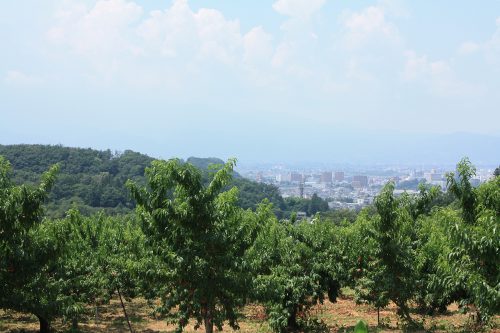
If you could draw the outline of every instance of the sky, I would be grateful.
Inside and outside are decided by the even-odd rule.
[[[0,144],[37,143],[119,150],[132,149],[161,158],[197,156],[237,157],[242,161],[282,161],[395,162],[455,160],[460,156],[471,155],[481,162],[497,163],[500,159],[500,0],[465,1],[457,0],[430,1],[262,0],[134,0],[17,0],[0,2]]]

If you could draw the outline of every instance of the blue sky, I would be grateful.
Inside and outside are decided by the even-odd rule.
[[[404,151],[403,143],[461,133],[471,133],[497,143],[500,135],[500,0],[468,1],[416,1],[392,0],[370,1],[282,0],[267,1],[205,0],[98,0],[53,0],[39,1],[18,0],[0,2],[0,143],[45,143],[124,150],[129,148],[165,158],[173,156],[236,156],[243,160],[346,160],[353,149],[370,152],[372,141],[382,146],[377,151]]]

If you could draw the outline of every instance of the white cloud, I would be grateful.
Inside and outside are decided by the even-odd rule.
[[[242,42],[242,37],[240,30],[239,22],[236,20],[226,20],[221,12],[213,9],[200,9],[195,15],[198,31],[198,35],[200,39],[200,46],[201,55],[212,57],[225,62],[231,62],[236,61],[237,54],[241,52]]]
[[[411,16],[409,11],[404,2],[406,2],[403,0],[379,0],[378,2],[378,6],[382,8],[386,14],[391,14],[389,15],[399,17],[403,18],[407,18]]]
[[[272,59],[275,52],[275,48],[273,42],[273,36],[265,31],[261,25],[252,29],[243,36],[243,46],[244,50],[242,62],[242,68],[244,68],[247,78],[254,84],[260,87],[277,87],[278,84],[276,72],[272,67]]]
[[[470,41],[462,43],[457,52],[462,55],[466,55],[480,52],[485,58],[486,62],[491,65],[495,68],[500,69],[500,17],[498,17],[495,22],[496,24],[496,30],[488,40],[481,42],[476,42]]]
[[[449,61],[440,60],[432,61],[425,55],[419,55],[414,51],[405,51],[406,62],[402,77],[406,82],[419,82],[429,89],[432,93],[443,96],[472,95],[477,95],[482,93],[482,89],[479,87],[466,82],[457,77]]]
[[[109,67],[109,63],[115,63],[127,57],[134,57],[138,56],[153,57],[164,56],[181,58],[186,61],[195,60],[199,58],[210,58],[226,63],[233,63],[243,56],[243,38],[238,20],[227,20],[219,10],[202,8],[195,12],[191,10],[187,0],[175,0],[166,10],[154,10],[144,17],[142,7],[132,1],[124,0],[99,0],[91,9],[81,5],[73,5],[60,11],[56,15],[57,24],[48,32],[48,37],[54,44],[67,47],[76,54],[91,58],[95,62],[101,62],[103,67]]]
[[[192,11],[186,0],[176,0],[171,7],[163,11],[152,11],[148,18],[142,22],[137,31],[139,36],[143,39],[148,46],[148,50],[154,52],[158,51],[164,55],[174,57],[187,57],[191,58],[202,57],[213,58],[226,63],[231,63],[237,60],[238,56],[242,49],[243,37],[240,32],[239,22],[235,20],[227,20],[219,10],[201,8],[197,13]]]
[[[352,81],[363,82],[372,82],[376,81],[374,76],[371,74],[365,71],[359,60],[355,56],[347,61],[346,67],[346,78],[347,78]]]
[[[166,56],[174,57],[182,55],[186,52],[192,52],[192,41],[197,38],[197,28],[194,16],[186,1],[175,1],[170,8],[163,11],[159,10],[152,11],[146,19],[141,23],[137,29],[137,34],[141,37],[150,53],[157,53]]]
[[[6,73],[6,74],[4,78],[4,82],[7,84],[12,85],[24,85],[22,86],[30,85],[34,85],[42,83],[44,81],[39,77],[27,74],[17,70],[11,70]]]
[[[273,38],[271,34],[267,33],[261,26],[254,28],[244,35],[243,39],[244,53],[243,61],[247,63],[258,62],[269,62],[273,55],[274,49],[272,42]]]
[[[393,68],[404,65],[404,69],[401,75],[405,81],[428,81],[434,87],[450,91],[459,90],[458,85],[451,84],[455,78],[450,63],[430,60],[413,52],[403,53],[404,47],[398,29],[387,17],[403,17],[405,13],[397,0],[382,0],[376,5],[363,8],[358,11],[344,11],[339,19],[343,28],[341,38],[333,41],[338,44],[326,49],[323,42],[333,39],[323,31],[320,38],[312,29],[316,23],[308,20],[327,2],[323,0],[276,0],[272,6],[278,13],[288,16],[282,28],[282,37],[278,40],[261,26],[254,27],[244,34],[237,19],[227,19],[220,10],[204,8],[193,10],[187,0],[175,0],[165,9],[143,13],[143,8],[132,0],[98,0],[94,5],[89,7],[73,2],[56,13],[56,23],[48,33],[49,39],[64,50],[88,60],[95,72],[84,73],[88,77],[97,82],[103,79],[127,80],[136,84],[150,83],[156,85],[185,87],[194,79],[208,82],[213,75],[243,76],[248,81],[262,85],[281,86],[307,82],[320,86],[327,82],[334,82],[343,89],[361,82],[371,86],[385,81],[385,76],[392,76],[397,80],[398,70],[391,70],[387,63],[389,58]],[[477,45],[471,42],[463,46],[464,52],[472,52]],[[344,49],[339,55],[337,46]]]
[[[294,50],[294,46],[290,43],[288,43],[284,42],[279,44],[275,52],[272,59],[272,63],[274,67],[281,67],[285,65],[290,59]]]
[[[429,70],[429,63],[426,55],[419,56],[413,51],[408,51],[404,53],[406,57],[406,62],[404,70],[402,74],[403,78],[408,81],[415,80],[421,76],[428,74]]]
[[[500,66],[500,18],[499,16],[496,20],[496,25],[497,29],[496,30],[490,39],[484,44],[485,54],[488,62],[496,66]]]
[[[57,24],[50,29],[48,33],[49,40],[56,44],[67,46],[75,53],[88,56],[102,56],[105,54],[118,54],[123,51],[128,52],[138,52],[137,48],[128,38],[132,25],[140,19],[143,11],[141,7],[133,2],[129,2],[125,0],[98,0],[92,8],[88,9],[83,4],[74,4],[61,10],[56,13],[55,17]]]
[[[286,81],[297,79],[311,78],[318,68],[323,65],[318,59],[321,55],[317,52],[320,41],[320,36],[316,33],[315,29],[319,22],[315,20],[314,14],[321,10],[327,0],[276,0],[273,5],[273,9],[280,14],[287,16],[287,18],[280,26],[282,34],[280,39],[276,41],[273,54],[270,61],[273,70]]]
[[[315,55],[311,50],[303,46],[308,44],[306,44],[294,41],[284,41],[277,46],[272,58],[271,62],[273,70],[276,70],[284,80],[289,80],[294,81],[298,79],[303,80],[318,79],[320,73],[317,72],[318,68],[324,66],[325,64],[319,62],[317,63],[313,63],[313,59]]]
[[[187,0],[174,0],[165,9],[152,11],[145,14],[143,8],[132,0],[99,0],[91,7],[72,2],[56,13],[54,25],[47,34],[49,39],[56,47],[53,52],[67,52],[88,62],[92,69],[84,74],[94,81],[127,80],[133,82],[150,82],[154,84],[183,85],[190,81],[191,76],[210,75],[215,61],[224,66],[233,75],[243,75],[251,81],[267,82],[279,80],[285,82],[295,79],[308,79],[321,76],[330,69],[327,55],[320,51],[322,40],[328,40],[330,36],[318,37],[308,19],[325,4],[326,0],[278,0],[272,5],[276,11],[289,17],[282,26],[283,36],[279,39],[264,30],[262,26],[253,27],[247,32],[242,32],[238,19],[227,19],[220,10],[204,8],[193,10]],[[343,22],[346,28],[346,38],[350,44],[358,46],[373,37],[397,38],[397,28],[386,20],[383,7],[372,6],[345,16]],[[360,78],[366,79],[368,74],[363,74],[362,61],[354,65],[346,63],[345,70],[349,79]]]
[[[193,12],[187,0],[175,0],[166,9],[153,11],[143,16],[141,7],[133,2],[126,0],[99,0],[94,7],[87,8],[81,5],[73,5],[56,14],[57,23],[48,33],[49,39],[55,44],[70,50],[75,54],[89,60],[96,72],[85,75],[98,83],[101,77],[107,82],[115,77],[136,82],[150,82],[156,84],[183,85],[189,82],[190,75],[210,75],[213,60],[224,65],[233,74],[243,74],[249,80],[260,85],[267,83],[277,86],[277,80],[288,81],[287,75],[303,77],[313,73],[302,60],[304,54],[309,48],[307,43],[318,41],[318,36],[311,32],[306,33],[307,41],[302,40],[304,36],[287,31],[283,39],[278,41],[261,26],[254,27],[242,34],[239,21],[235,19],[227,19],[219,10],[203,8]],[[278,1],[275,5],[285,12],[294,15],[293,10],[304,9],[308,16],[320,8],[324,1],[313,0],[314,3]],[[286,21],[302,22],[303,15],[298,13]]]
[[[459,53],[462,54],[470,54],[474,53],[480,49],[481,47],[480,45],[474,42],[463,42],[459,48]]]
[[[307,19],[316,12],[320,10],[323,5],[325,4],[326,0],[277,0],[273,5],[273,9],[279,13],[283,15],[293,17],[291,18]]]
[[[403,78],[408,81],[418,80],[423,78],[440,79],[453,76],[453,72],[450,65],[447,61],[440,60],[434,61],[430,61],[426,55],[419,56],[414,50],[405,52],[406,61],[405,68],[403,74]]]
[[[350,48],[355,48],[360,47],[376,39],[380,39],[381,38],[395,41],[399,40],[399,33],[396,26],[386,20],[386,16],[383,8],[378,6],[369,6],[358,12],[343,12],[343,24],[346,31],[344,38],[346,45]]]

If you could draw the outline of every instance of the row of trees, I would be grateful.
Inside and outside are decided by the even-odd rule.
[[[226,324],[238,329],[239,310],[250,301],[264,304],[270,326],[276,332],[321,329],[323,323],[309,318],[308,311],[312,306],[325,300],[335,301],[342,286],[354,288],[358,302],[368,302],[379,308],[395,302],[400,316],[409,325],[418,325],[412,317],[414,311],[430,313],[444,310],[452,302],[475,306],[479,323],[485,323],[500,310],[500,238],[498,234],[500,203],[500,176],[474,189],[469,182],[475,169],[466,158],[458,164],[457,174],[448,174],[449,192],[457,199],[450,205],[439,205],[440,190],[423,186],[418,196],[394,196],[394,184],[389,183],[376,199],[374,208],[363,211],[354,219],[349,215],[340,224],[317,215],[310,221],[278,220],[271,203],[265,201],[255,209],[243,209],[238,204],[238,188],[229,186],[236,161],[230,160],[212,171],[208,178],[197,168],[180,160],[154,161],[146,171],[147,187],[129,180],[127,185],[137,205],[136,214],[110,217],[101,213],[87,218],[74,209],[69,211],[66,218],[57,220],[43,219],[42,205],[55,181],[58,166],[51,168],[44,176],[39,186],[15,185],[11,182],[9,163],[0,157],[0,307],[34,314],[40,319],[40,332],[49,332],[52,319],[62,317],[76,326],[82,315],[108,301],[115,294],[129,298],[140,295],[151,301],[157,313],[177,325],[180,332],[192,319],[196,327],[204,326],[207,333]]]

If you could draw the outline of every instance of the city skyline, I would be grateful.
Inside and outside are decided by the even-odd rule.
[[[436,168],[389,167],[379,168],[373,167],[367,170],[353,169],[348,167],[304,169],[283,165],[278,166],[256,169],[249,168],[241,171],[242,176],[257,182],[276,186],[283,198],[295,198],[310,199],[317,196],[327,202],[329,209],[342,209],[359,210],[367,206],[372,205],[376,197],[388,182],[393,182],[395,187],[394,195],[399,196],[405,193],[416,196],[420,190],[420,184],[427,186],[436,186],[443,191],[447,190],[448,184],[447,173],[457,171],[453,168],[440,167]],[[494,168],[477,168],[475,174],[471,180],[471,184],[475,187],[494,178]]]

